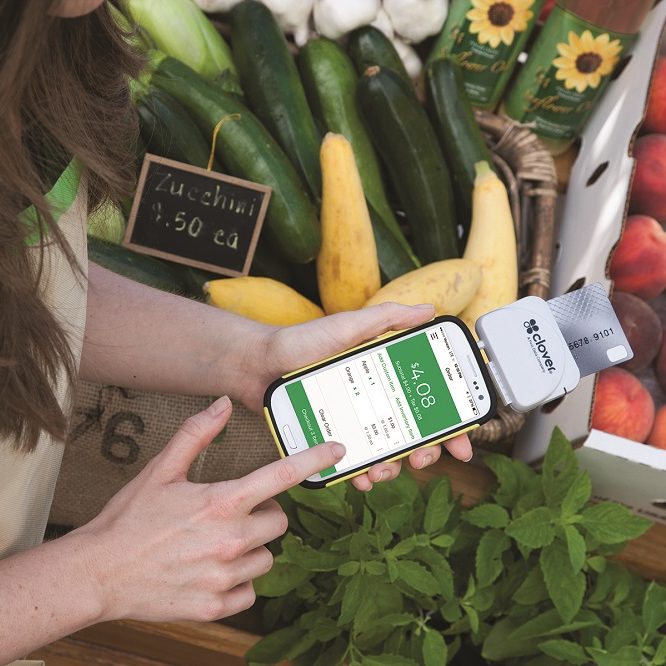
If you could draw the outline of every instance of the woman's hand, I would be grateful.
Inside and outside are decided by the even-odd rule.
[[[258,411],[262,408],[264,392],[272,381],[286,373],[336,354],[374,338],[388,331],[410,328],[428,322],[435,314],[432,305],[406,306],[390,302],[356,311],[339,313],[292,327],[276,329],[268,333],[261,348],[251,350],[253,372],[248,374],[243,400],[249,407]],[[351,482],[360,490],[370,490],[373,483],[395,478],[400,472],[400,462],[385,462],[372,466],[366,474],[355,477]],[[412,468],[419,469],[435,462],[441,456],[441,446],[433,446],[414,451],[408,458]],[[468,461],[472,456],[472,449],[467,435],[462,435],[447,441],[444,445],[453,456],[462,461]]]
[[[271,498],[340,460],[346,451],[340,443],[318,446],[263,467],[240,479],[210,484],[188,483],[186,476],[190,465],[227,422],[231,413],[231,402],[224,396],[207,410],[189,418],[161,453],[151,460],[140,474],[111,499],[99,516],[76,532],[89,545],[91,568],[100,585],[104,619],[130,618],[154,621],[172,621],[183,619],[210,621],[239,612],[251,606],[255,598],[251,580],[269,571],[273,557],[264,545],[283,534],[287,527],[287,518],[277,502]]]

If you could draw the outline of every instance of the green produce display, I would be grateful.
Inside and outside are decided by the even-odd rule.
[[[242,85],[253,111],[281,146],[317,201],[321,198],[321,172],[319,162],[319,151],[320,137],[309,108],[293,57],[290,52],[285,38],[270,10],[260,2],[246,0],[233,8],[231,13],[233,54],[240,74]]]
[[[475,117],[471,103],[465,91],[465,86],[461,70],[455,62],[449,59],[438,59],[426,71],[426,86],[428,109],[432,122],[452,173],[456,205],[457,221],[464,227],[463,239],[467,239],[472,213],[472,195],[475,177],[475,163],[483,161],[492,166],[492,158]]]
[[[149,286],[165,291],[187,295],[192,295],[184,281],[179,267],[149,256],[137,253],[111,242],[89,235],[88,240],[88,254],[89,260],[115,273]]]
[[[412,82],[399,55],[391,41],[378,29],[372,26],[365,26],[352,31],[349,36],[347,48],[359,75],[363,74],[368,67],[377,66],[394,70],[411,88]]]
[[[161,0],[157,3],[153,0],[122,0],[123,11],[131,19],[147,34],[158,49],[170,56],[179,59],[207,79],[217,81],[225,91],[241,93],[229,46],[200,8],[191,0]]]
[[[666,659],[666,587],[645,581],[608,558],[627,541],[643,535],[652,523],[613,502],[590,503],[592,488],[589,474],[580,468],[570,442],[556,429],[539,473],[522,462],[494,453],[483,457],[498,483],[478,505],[466,509],[453,495],[449,479],[440,475],[422,487],[405,471],[396,479],[359,494],[349,483],[314,492],[297,486],[279,498],[289,520],[289,531],[272,549],[275,555],[272,571],[253,582],[258,596],[266,598],[263,615],[268,634],[245,654],[248,662],[273,664],[285,659],[297,666],[355,664],[377,666],[443,666],[448,663],[465,665],[497,663],[513,666],[663,664]]]
[[[148,152],[203,168],[207,166],[210,148],[198,127],[190,115],[176,100],[165,92],[151,86],[147,91],[136,103],[139,114],[141,136]]]
[[[382,158],[409,223],[418,257],[425,263],[459,256],[452,188],[448,168],[428,116],[411,89],[391,70],[378,67],[369,67],[360,79],[358,87],[358,100],[365,123],[376,149]]]
[[[173,96],[188,109],[204,134],[212,136],[213,128],[223,119],[229,120],[221,124],[216,144],[216,154],[230,174],[272,187],[273,190],[262,235],[266,236],[270,243],[285,259],[298,263],[308,262],[318,254],[320,234],[316,210],[310,201],[294,168],[280,147],[256,117],[233,95],[225,93],[211,86],[183,63],[168,57],[159,62],[152,76],[153,83]]]
[[[300,51],[298,58],[299,68],[309,103],[316,118],[324,129],[345,136],[351,143],[367,201],[372,209],[371,216],[381,271],[389,281],[420,265],[399,226],[387,198],[382,179],[379,161],[359,114],[356,102],[356,89],[358,78],[350,58],[335,41],[324,38],[310,40]]]

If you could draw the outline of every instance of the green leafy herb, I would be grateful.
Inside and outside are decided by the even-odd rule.
[[[358,493],[348,483],[317,492],[297,487],[280,498],[290,518],[290,530],[274,547],[275,562],[271,571],[254,582],[258,596],[269,597],[263,612],[267,628],[280,627],[265,636],[246,654],[249,663],[262,664],[290,660],[297,666],[440,666],[473,654],[487,663],[505,663],[515,666],[553,666],[559,663],[609,666],[666,665],[666,587],[643,581],[607,557],[648,529],[650,522],[613,503],[590,504],[591,482],[562,433],[556,429],[540,473],[521,462],[496,454],[484,457],[498,483],[478,506],[465,509],[453,495],[447,478],[436,478],[421,488],[406,471],[391,483],[377,484],[369,494]]]

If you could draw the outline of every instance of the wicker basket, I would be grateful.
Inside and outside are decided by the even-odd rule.
[[[534,133],[528,128],[502,116],[477,111],[476,116],[492,152],[495,164],[507,187],[516,228],[519,263],[519,282],[520,296],[534,295],[543,298],[548,298],[550,285],[550,272],[553,256],[557,178],[553,159]],[[470,437],[474,444],[495,444],[510,439],[524,425],[525,417],[509,408],[500,406],[496,415],[488,422],[470,433]]]

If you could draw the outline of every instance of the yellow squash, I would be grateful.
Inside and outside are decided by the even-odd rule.
[[[473,299],[460,315],[472,331],[478,317],[490,311],[515,301],[517,297],[518,281],[518,273],[516,239],[513,219],[506,188],[486,162],[478,162],[472,200],[472,219],[470,232],[463,257],[476,263],[481,269],[481,286]]]
[[[359,174],[351,145],[345,137],[338,134],[328,133],[323,140],[320,152],[323,186],[321,213],[321,247],[317,260],[317,276],[320,298],[327,314],[360,308],[381,287],[380,272],[372,226]]]
[[[445,314],[456,315],[467,306],[476,294],[481,282],[481,270],[474,262],[464,259],[449,259],[431,263],[407,273],[384,285],[366,304],[367,306],[389,301],[410,305],[430,303],[435,306],[436,314]]]
[[[281,326],[288,326],[301,323],[324,316],[323,310],[290,287],[278,281],[268,278],[247,276],[209,281],[202,287],[208,303],[229,311],[266,324]]]

